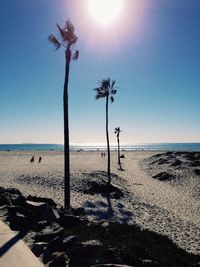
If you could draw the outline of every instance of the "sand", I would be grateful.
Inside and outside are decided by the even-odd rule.
[[[165,235],[172,239],[176,244],[189,252],[196,254],[200,254],[200,213],[199,182],[200,176],[194,174],[194,170],[200,169],[200,167],[194,167],[190,166],[185,163],[180,166],[171,166],[174,161],[173,157],[167,158],[168,163],[160,164],[155,160],[164,159],[169,156],[151,157],[159,152],[123,152],[126,159],[122,159],[124,171],[118,170],[116,152],[111,152],[111,167],[112,173],[117,174],[113,178],[113,182],[123,189],[124,195],[123,199],[109,199],[100,195],[89,195],[84,192],[84,182],[92,177],[91,173],[101,178],[105,176],[107,159],[101,157],[100,152],[73,152],[71,155],[71,199],[73,207],[85,207],[88,217],[93,220],[110,219],[131,224],[136,223],[143,227]],[[63,203],[63,153],[54,151],[45,152],[17,152],[11,151],[9,152],[0,152],[0,186],[9,187],[15,187],[21,190],[25,195],[29,194],[50,197],[62,205]],[[179,178],[163,181],[151,177],[161,172],[167,172]],[[30,164],[30,159],[34,154],[36,161]],[[175,155],[176,159],[182,160],[184,155]],[[43,157],[41,163],[37,163],[39,155]]]

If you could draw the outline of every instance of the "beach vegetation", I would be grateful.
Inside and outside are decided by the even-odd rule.
[[[78,50],[74,50],[73,48],[76,43],[78,39],[78,37],[76,36],[74,27],[70,20],[67,20],[63,28],[61,28],[57,23],[58,32],[59,30],[60,38],[56,38],[52,33],[48,38],[48,40],[55,46],[56,50],[57,50],[62,47],[65,49],[65,74],[64,85],[63,98],[64,120],[64,205],[66,209],[70,209],[70,166],[69,143],[69,126],[68,103],[68,88],[69,76],[70,66],[71,60],[77,60],[79,56],[79,52]]]
[[[118,147],[118,163],[120,170],[122,169],[120,157],[120,138],[119,137],[121,132],[122,132],[120,128],[121,127],[116,127],[114,132],[116,135]]]
[[[114,101],[114,96],[117,92],[115,85],[116,81],[114,80],[111,81],[110,78],[106,78],[108,79],[103,79],[103,80],[99,82],[99,87],[98,87],[94,89],[96,92],[95,98],[96,100],[100,99],[105,98],[106,102],[106,132],[107,150],[107,156],[108,154],[107,161],[107,168],[108,182],[108,186],[110,186],[111,182],[110,163],[110,152],[109,133],[108,125],[109,117],[108,119],[109,107],[109,99],[112,104]]]

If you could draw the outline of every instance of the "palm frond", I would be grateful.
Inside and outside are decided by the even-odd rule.
[[[76,43],[78,39],[79,38],[75,35],[74,31],[74,27],[70,20],[67,20],[65,24],[64,29],[63,29],[65,33],[64,34],[64,41],[68,42],[68,45],[72,45]]]
[[[99,83],[99,87],[92,90],[95,90],[97,94],[96,96],[96,100],[97,99],[105,97],[109,97],[110,95],[110,100],[112,104],[114,101],[114,97],[111,95],[115,95],[117,92],[117,90],[112,87],[111,86],[111,82],[110,78],[106,78],[108,79],[102,79]],[[112,86],[114,86],[115,82],[116,81],[112,81]]]
[[[120,128],[121,127],[116,127],[114,133],[115,133],[118,138],[121,132],[122,132]]]
[[[58,24],[56,24],[59,30],[61,36],[64,41],[65,39],[65,30],[61,28]]]
[[[116,82],[114,79],[111,84],[111,89],[113,89]]]
[[[108,79],[103,79],[101,82],[101,87],[107,89],[105,90],[109,90],[110,84],[110,78],[106,78]]]
[[[57,51],[59,49],[61,45],[57,38],[52,34],[51,35],[50,34],[48,38],[49,42],[51,42],[55,47]]]
[[[101,98],[104,98],[106,96],[102,94],[96,94],[95,97],[96,101],[97,100]]]
[[[93,90],[97,91],[98,94],[102,93],[101,92],[101,88],[94,88]]]
[[[115,130],[116,132],[121,133],[122,132],[120,128],[121,127],[116,127]]]
[[[70,20],[68,19],[65,23],[64,29],[66,30],[64,31],[68,31],[70,33],[74,33],[75,28],[74,27],[74,26]]]
[[[97,101],[99,98],[103,98],[107,96],[107,92],[104,90],[102,89],[104,88],[99,87],[97,88],[92,89],[96,91],[96,96],[95,97]]]
[[[115,95],[117,92],[117,90],[115,89],[113,89],[109,92],[113,95]]]
[[[71,42],[73,45],[76,44],[76,43],[78,39],[78,38],[74,33],[73,39],[72,37]]]
[[[72,58],[75,62],[78,58],[79,56],[79,51],[77,49]]]

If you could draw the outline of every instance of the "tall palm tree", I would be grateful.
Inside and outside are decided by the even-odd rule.
[[[72,47],[74,46],[78,39],[74,32],[74,27],[71,21],[67,20],[63,28],[62,28],[57,24],[58,29],[60,34],[60,40],[55,37],[55,36],[51,34],[48,38],[48,39],[55,47],[57,51],[60,47],[64,47],[65,51],[65,58],[66,62],[65,67],[65,73],[64,88],[63,97],[64,119],[64,204],[65,208],[69,210],[70,208],[70,166],[69,143],[69,130],[68,107],[68,87],[69,75],[70,65],[71,59],[76,60],[77,60],[79,55],[79,51],[77,50],[73,51],[73,56],[72,53]]]
[[[101,98],[106,98],[106,132],[107,148],[108,160],[107,167],[108,181],[108,185],[112,184],[111,183],[110,166],[110,147],[109,140],[108,121],[108,111],[109,97],[112,104],[114,101],[114,96],[117,92],[116,88],[115,87],[115,80],[111,81],[110,78],[106,78],[108,79],[104,79],[99,83],[99,87],[94,89],[96,92],[96,97],[95,95],[96,100],[100,99]]]
[[[120,154],[120,143],[119,136],[122,131],[121,131],[120,127],[119,127],[115,128],[114,134],[115,133],[116,134],[118,146],[118,164],[121,170],[122,166],[121,168]]]

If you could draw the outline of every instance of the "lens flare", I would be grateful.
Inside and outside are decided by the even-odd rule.
[[[119,15],[122,8],[122,0],[89,0],[89,11],[91,15],[95,20],[101,24],[106,25],[114,21]]]

